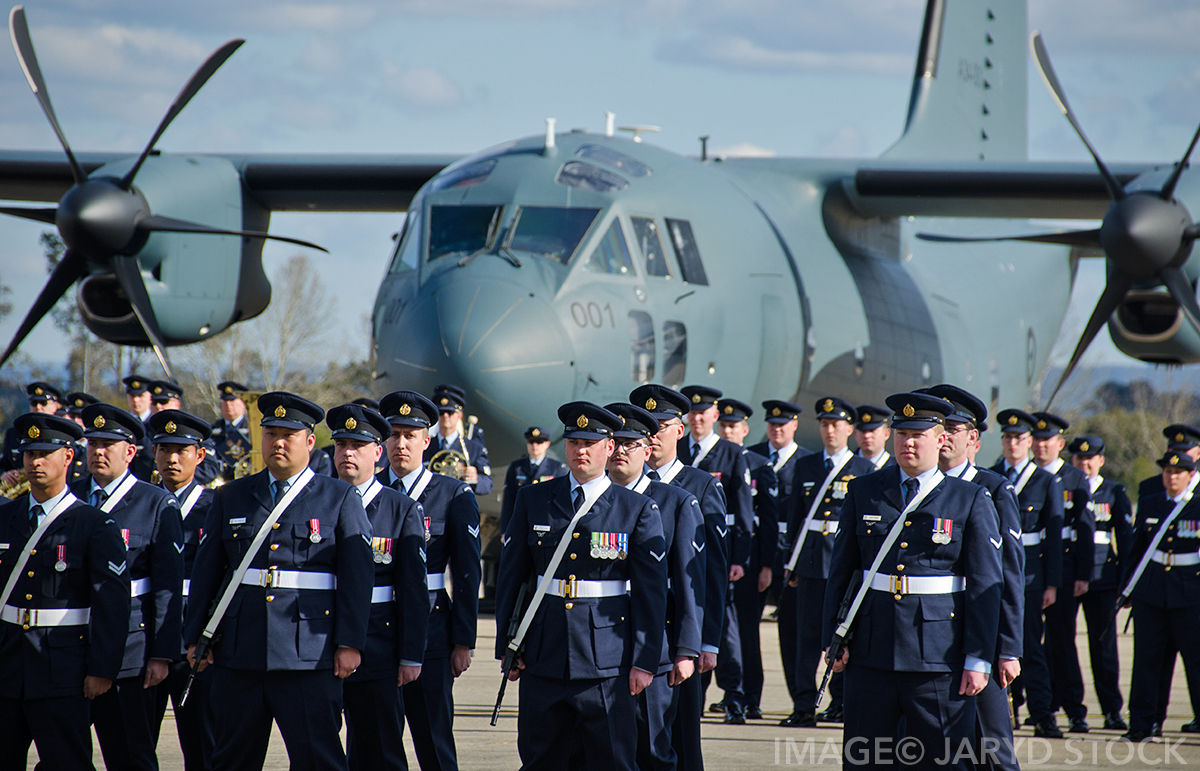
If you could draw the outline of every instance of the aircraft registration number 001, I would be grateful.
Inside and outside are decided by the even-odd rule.
[[[581,328],[594,327],[602,329],[605,325],[605,313],[607,313],[607,322],[610,327],[615,328],[615,318],[610,304],[606,303],[602,308],[597,302],[589,302],[585,304],[580,302],[573,302],[570,307],[573,321]]]

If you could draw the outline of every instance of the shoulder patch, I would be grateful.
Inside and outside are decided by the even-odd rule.
[[[107,566],[114,574],[119,576],[124,573],[127,567],[127,562],[124,561],[118,565],[108,560]]]

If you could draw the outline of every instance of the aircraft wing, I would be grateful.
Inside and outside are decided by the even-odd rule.
[[[405,211],[418,189],[441,170],[463,156],[445,154],[372,155],[220,154],[238,169],[246,192],[260,205],[272,211],[335,211],[370,212]],[[0,151],[0,199],[36,202],[58,202],[72,184],[71,170],[61,151]],[[81,167],[89,174],[105,164],[129,157],[130,153],[78,153]],[[177,154],[186,157],[208,154]]]

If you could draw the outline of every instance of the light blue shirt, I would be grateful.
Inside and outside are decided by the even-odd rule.
[[[29,510],[31,514],[33,508],[39,506],[42,508],[42,512],[38,517],[37,525],[40,525],[48,515],[70,491],[68,487],[64,486],[64,489],[58,494],[42,503],[38,503],[31,494],[29,497]]]

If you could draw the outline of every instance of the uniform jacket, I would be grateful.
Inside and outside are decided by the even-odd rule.
[[[1062,588],[1071,590],[1075,581],[1091,581],[1094,564],[1094,535],[1096,528],[1088,480],[1083,471],[1062,461],[1056,473],[1062,479],[1063,493],[1063,551]]]
[[[991,662],[995,655],[1003,581],[996,510],[985,487],[945,477],[907,518],[908,524],[881,564],[879,575],[938,576],[956,575],[966,577],[965,591],[942,594],[897,594],[869,589],[854,622],[854,636],[850,643],[850,663],[888,671],[953,672],[962,668],[967,655]],[[831,640],[836,627],[835,618],[852,573],[869,569],[889,530],[904,508],[899,469],[884,469],[851,482],[841,513],[841,523],[825,598],[823,640]],[[952,520],[949,544],[933,542],[935,518]]]
[[[251,440],[240,428],[222,419],[212,424],[212,431],[211,440],[215,447],[215,454],[221,468],[221,474],[227,479],[232,479],[234,467],[239,460],[252,450]],[[243,428],[247,425],[243,417],[241,424]]]
[[[695,653],[701,652],[705,578],[704,523],[699,503],[693,495],[680,487],[650,481],[643,493],[658,505],[667,553],[669,584],[667,593],[666,622],[662,656],[658,673],[670,672],[677,649],[682,648]]]
[[[1142,574],[1131,596],[1133,601],[1164,609],[1192,608],[1200,605],[1200,565],[1181,565],[1167,566],[1151,560]],[[1154,536],[1176,505],[1163,492],[1140,498],[1137,519],[1134,525],[1134,540],[1127,560],[1123,560],[1120,585],[1123,590]],[[1157,546],[1158,551],[1179,554],[1196,554],[1200,549],[1200,497],[1193,497],[1172,524]]]
[[[74,452],[72,463],[68,470],[67,479],[68,484],[83,480],[90,479],[90,473],[87,466],[86,445],[83,441],[72,443],[72,448]]]
[[[1037,468],[1017,495],[1022,534],[1043,533],[1042,541],[1038,544],[1025,546],[1025,592],[1041,592],[1048,587],[1057,587],[1062,584],[1063,568],[1062,560],[1063,490],[1061,478],[1041,468]],[[1007,480],[1003,459],[990,469]]]
[[[447,476],[432,473],[425,469],[422,476],[429,475],[430,481],[417,499],[424,511],[424,530],[427,574],[440,575],[450,568],[452,581],[453,599],[445,589],[427,592],[429,611],[427,640],[424,658],[447,656],[454,645],[475,649],[478,609],[478,589],[481,579],[480,518],[477,500],[467,484]],[[377,478],[387,486],[391,481],[391,468],[381,471]]]
[[[677,443],[677,458],[686,465],[693,466],[714,476],[724,489],[726,501],[726,524],[730,531],[728,550],[728,564],[739,564],[744,568],[749,564],[754,511],[751,479],[743,448],[723,438],[718,438],[716,444],[698,463],[694,465],[690,447],[691,435],[686,435]]]
[[[722,641],[724,609],[728,585],[728,528],[726,524],[726,504],[723,486],[714,476],[690,466],[683,465],[669,483],[685,490],[698,499],[704,520],[705,540],[700,545],[704,554],[705,576],[703,587],[702,644],[718,651]]]
[[[372,602],[367,641],[360,668],[346,680],[350,682],[396,677],[400,661],[422,663],[425,653],[430,605],[426,581],[424,511],[420,503],[382,484],[379,492],[365,508],[372,527],[372,549],[374,564],[374,587],[391,588],[395,601]]]
[[[787,541],[787,525],[788,507],[791,494],[796,461],[812,453],[798,446],[795,452],[782,463],[772,465],[778,481],[777,496],[778,536],[776,540],[776,561],[773,566],[779,571],[789,555],[786,553]],[[769,459],[773,448],[768,441],[752,446],[748,449]]]
[[[661,514],[653,500],[612,483],[577,525],[570,545],[554,576],[561,579],[629,581],[632,589],[618,596],[570,599],[547,593],[527,633],[523,660],[527,671],[542,677],[568,679],[608,678],[628,673],[631,665],[650,673],[660,670],[665,623],[667,566]],[[526,487],[518,495],[501,557],[497,585],[497,658],[502,657],[507,644],[507,631],[521,585],[545,570],[574,513],[570,495],[570,478],[562,477],[550,482]],[[592,558],[591,533],[620,533],[628,536],[627,559]]]
[[[503,486],[500,526],[500,532],[505,533],[513,510],[517,491],[525,485],[548,481],[554,478],[566,475],[568,470],[565,464],[546,455],[537,468],[536,474],[532,472],[529,456],[523,456],[509,465]]]
[[[116,522],[99,510],[77,501],[65,510],[41,537],[7,603],[16,608],[91,608],[90,626],[35,627],[25,630],[15,624],[0,621],[0,697],[13,699],[81,696],[85,677],[89,675],[115,680],[121,670],[130,615],[130,582],[124,545]],[[29,498],[26,494],[0,507],[0,589],[7,583],[17,557],[36,527],[29,518]],[[66,570],[54,569],[62,546]]]
[[[214,644],[215,663],[234,669],[257,671],[330,669],[337,645],[363,651],[366,641],[374,567],[370,547],[371,527],[356,491],[346,482],[315,474],[289,505],[251,562],[251,572],[276,566],[280,570],[335,574],[337,589],[329,590],[239,585],[219,628],[220,639]],[[269,470],[229,482],[218,489],[204,524],[204,533],[194,565],[185,632],[185,643],[197,643],[227,576],[237,567],[254,537],[274,507]],[[310,540],[315,519],[320,541]]]
[[[774,567],[777,555],[778,545],[779,502],[778,495],[779,484],[774,470],[766,457],[750,451],[743,451],[750,472],[754,517],[753,521],[754,529],[751,544],[751,553],[748,574],[753,573],[753,578],[756,582],[758,569],[762,567]]]
[[[194,480],[176,492],[176,499],[179,503],[182,520],[184,573],[182,609],[185,616],[190,592],[190,584],[200,540],[203,534],[203,525],[214,498],[214,491],[199,485],[198,481]],[[201,490],[195,504],[185,514],[183,510],[187,501],[196,489]],[[180,657],[184,656],[185,649],[181,647]],[[181,626],[180,643],[182,647],[182,624]]]
[[[853,454],[827,489],[813,519],[814,525],[823,525],[824,531],[812,530],[806,538],[794,570],[796,575],[810,579],[823,579],[828,578],[841,507],[846,495],[848,483],[857,477],[873,473],[874,468],[870,461]],[[797,460],[795,467],[791,494],[787,503],[787,532],[784,563],[788,560],[815,498],[827,476],[823,453],[813,453]]]
[[[1118,585],[1122,566],[1128,559],[1133,542],[1132,507],[1123,485],[1110,479],[1101,478],[1100,485],[1092,495],[1091,502],[1097,533],[1101,536],[1095,544],[1092,582],[1089,591],[1119,591],[1122,587]]]
[[[179,505],[175,497],[161,488],[139,481],[109,512],[126,542],[130,582],[149,579],[149,591],[133,598],[123,664],[119,678],[132,677],[141,674],[149,658],[179,661],[182,630],[183,536]],[[89,499],[91,480],[71,484],[72,491],[82,502]]]
[[[22,452],[19,448],[21,437],[12,426],[4,430],[3,441],[0,445],[0,472],[19,469],[23,468]]]
[[[469,465],[475,468],[478,473],[478,480],[474,487],[475,494],[480,495],[490,494],[494,488],[488,456],[488,452],[480,432],[476,431],[474,438],[465,438],[461,430],[449,449],[463,454],[467,457]],[[443,449],[441,436],[431,436],[431,441],[424,454],[424,460],[427,464],[437,453]]]

